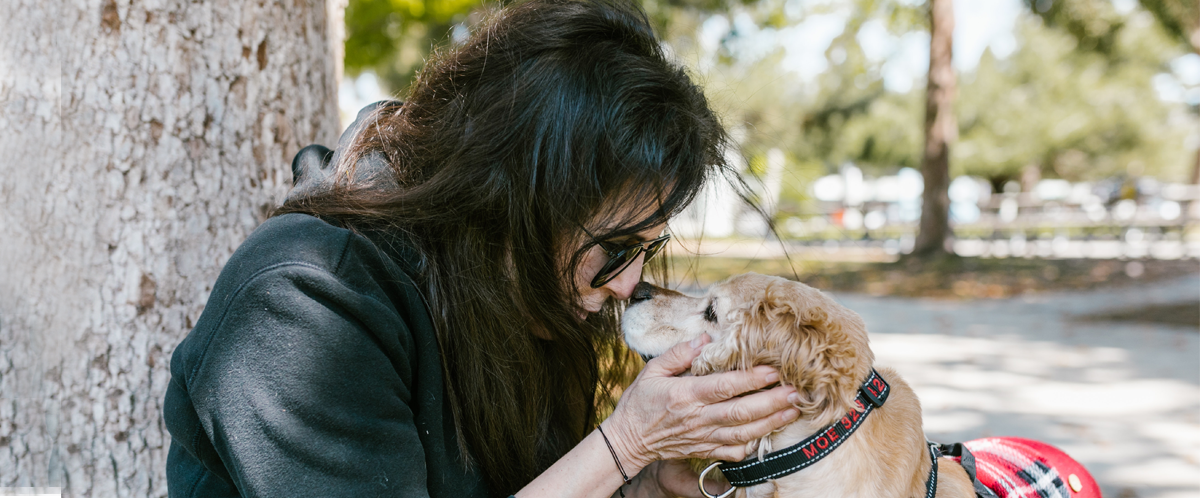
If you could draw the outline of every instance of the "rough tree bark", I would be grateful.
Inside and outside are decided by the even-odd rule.
[[[171,351],[198,317],[221,266],[291,184],[289,159],[304,144],[334,142],[338,130],[336,84],[341,62],[341,4],[336,0],[210,0],[5,0],[0,3],[0,487],[62,487],[64,496],[166,496],[164,466],[169,437],[160,419]]]
[[[918,235],[914,247],[913,253],[920,256],[935,256],[947,253],[946,242],[950,236],[949,215],[950,202],[948,197],[950,144],[957,138],[957,126],[953,108],[956,89],[956,79],[952,65],[952,39],[954,24],[952,0],[929,0],[931,28],[930,61],[927,82],[925,128],[925,143],[922,162],[922,171],[924,179],[923,203]]]

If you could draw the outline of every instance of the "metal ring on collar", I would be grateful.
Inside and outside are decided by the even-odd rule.
[[[700,474],[698,482],[699,489],[704,496],[708,498],[727,498],[735,492],[736,488],[731,486],[729,490],[719,495],[712,495],[705,489],[704,482],[705,476],[714,469],[718,467],[722,462],[717,461],[711,464],[703,470]]]

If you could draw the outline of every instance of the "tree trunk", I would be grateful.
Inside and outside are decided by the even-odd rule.
[[[946,243],[950,235],[948,186],[949,182],[949,159],[950,145],[957,137],[957,124],[953,113],[956,79],[952,65],[952,39],[954,24],[952,0],[930,0],[931,38],[925,125],[925,145],[923,153],[922,168],[924,179],[923,204],[918,236],[914,246],[914,254],[925,256],[934,256],[947,253]]]
[[[165,462],[169,438],[160,416],[171,352],[198,317],[223,262],[291,186],[289,160],[299,148],[312,142],[333,143],[339,130],[335,80],[340,66],[341,4],[318,0],[249,1],[7,0],[0,2],[0,487],[60,487],[64,496],[166,496]]]

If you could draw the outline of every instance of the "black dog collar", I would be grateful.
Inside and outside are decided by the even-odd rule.
[[[718,466],[726,478],[734,488],[752,486],[797,472],[815,463],[826,456],[839,446],[855,431],[874,408],[882,406],[890,394],[890,386],[873,368],[871,374],[860,387],[855,402],[857,406],[840,419],[798,443],[778,451],[767,454],[760,460],[754,457],[735,463],[713,463],[700,476],[701,491],[704,495],[713,498],[723,498],[727,493],[719,497],[709,494],[703,487],[703,476]]]

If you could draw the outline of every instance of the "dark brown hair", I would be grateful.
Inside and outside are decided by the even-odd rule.
[[[624,1],[535,0],[500,10],[463,45],[435,55],[423,69],[402,106],[381,106],[339,157],[334,188],[287,202],[279,212],[307,212],[359,230],[403,234],[419,255],[418,280],[432,308],[447,379],[447,391],[461,442],[495,494],[513,494],[578,443],[590,431],[631,361],[619,338],[619,303],[610,303],[581,323],[574,272],[595,241],[581,236],[582,225],[602,240],[625,237],[663,223],[683,209],[712,175],[729,173],[721,157],[727,138],[701,92],[684,71],[667,60],[642,10]],[[381,182],[355,172],[356,164],[369,156],[387,162],[395,174]]]

